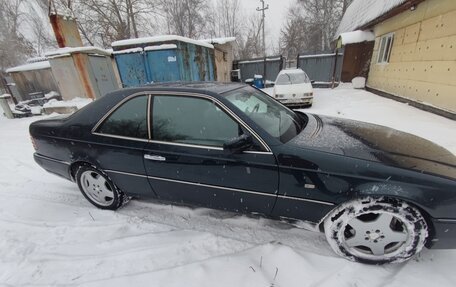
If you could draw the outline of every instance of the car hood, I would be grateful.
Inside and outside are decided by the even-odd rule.
[[[307,114],[309,119],[307,125],[300,134],[286,144],[297,147],[311,149],[345,156],[360,159],[384,163],[387,165],[440,175],[452,178],[456,178],[456,157],[453,153],[438,145],[417,136],[386,127],[357,121],[331,117]]]
[[[282,85],[276,85],[274,86],[274,90],[275,94],[285,94],[283,95],[292,94],[296,94],[309,93],[313,91],[311,83],[304,83],[302,84]]]

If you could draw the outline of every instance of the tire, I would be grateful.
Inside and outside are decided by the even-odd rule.
[[[116,210],[128,201],[128,197],[117,187],[107,175],[106,173],[92,166],[83,166],[85,165],[79,167],[76,173],[76,180],[79,188],[84,197],[93,205],[101,209]]]
[[[330,213],[324,222],[324,229],[327,241],[337,254],[352,261],[370,264],[401,263],[409,259],[423,249],[429,233],[426,221],[417,208],[399,200],[380,198],[366,198],[352,201],[343,204]]]

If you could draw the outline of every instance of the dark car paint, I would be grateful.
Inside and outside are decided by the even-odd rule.
[[[348,120],[301,114],[308,124],[298,136],[284,144],[264,131],[218,93],[244,87],[238,84],[202,84],[155,85],[147,87],[117,91],[99,99],[68,118],[44,120],[31,124],[30,131],[38,148],[35,160],[46,170],[71,179],[71,163],[86,162],[105,170],[114,182],[127,194],[161,199],[241,212],[258,212],[269,216],[303,220],[318,223],[338,204],[360,196],[388,196],[402,199],[414,204],[429,214],[434,238],[428,245],[437,248],[456,247],[454,232],[456,228],[456,173],[455,156],[439,146],[415,136],[384,127]],[[250,153],[230,154],[220,150],[186,147],[115,138],[93,134],[92,129],[102,117],[124,98],[135,93],[185,92],[208,95],[220,101],[254,130],[271,147],[272,153]],[[149,161],[144,159],[144,153],[166,157],[164,162]]]

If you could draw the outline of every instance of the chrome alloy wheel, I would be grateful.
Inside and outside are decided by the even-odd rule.
[[[358,256],[363,257],[366,255],[381,256],[389,256],[393,254],[402,252],[408,245],[407,243],[410,237],[406,225],[402,222],[400,218],[388,213],[379,211],[377,214],[373,213],[363,214],[349,220],[344,233],[344,239],[341,243],[353,254],[358,254]]]
[[[93,201],[98,204],[102,206],[109,206],[113,203],[114,199],[114,193],[112,189],[105,178],[101,175],[95,171],[91,170],[87,170],[81,174],[80,179],[81,186],[85,194]]]
[[[324,230],[328,243],[337,254],[349,260],[371,264],[400,263],[409,259],[423,249],[429,234],[428,224],[418,208],[400,200],[392,198],[377,198],[367,197],[352,200],[340,205],[328,214],[324,221]]]

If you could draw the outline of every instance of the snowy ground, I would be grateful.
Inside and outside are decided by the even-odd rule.
[[[134,200],[117,212],[96,210],[84,199],[74,184],[49,174],[38,167],[32,160],[33,149],[29,141],[28,126],[35,118],[8,120],[0,115],[0,285],[11,286],[51,285],[116,286],[371,286],[454,286],[456,281],[454,270],[456,262],[456,250],[426,250],[418,257],[404,264],[378,267],[352,263],[333,255],[323,235],[293,228],[286,224],[269,220],[204,209],[193,209]],[[456,138],[450,136],[456,129],[454,122],[366,92],[340,88],[335,90],[315,89],[315,103],[310,112],[354,118],[391,126],[423,136],[444,146],[456,153]]]

